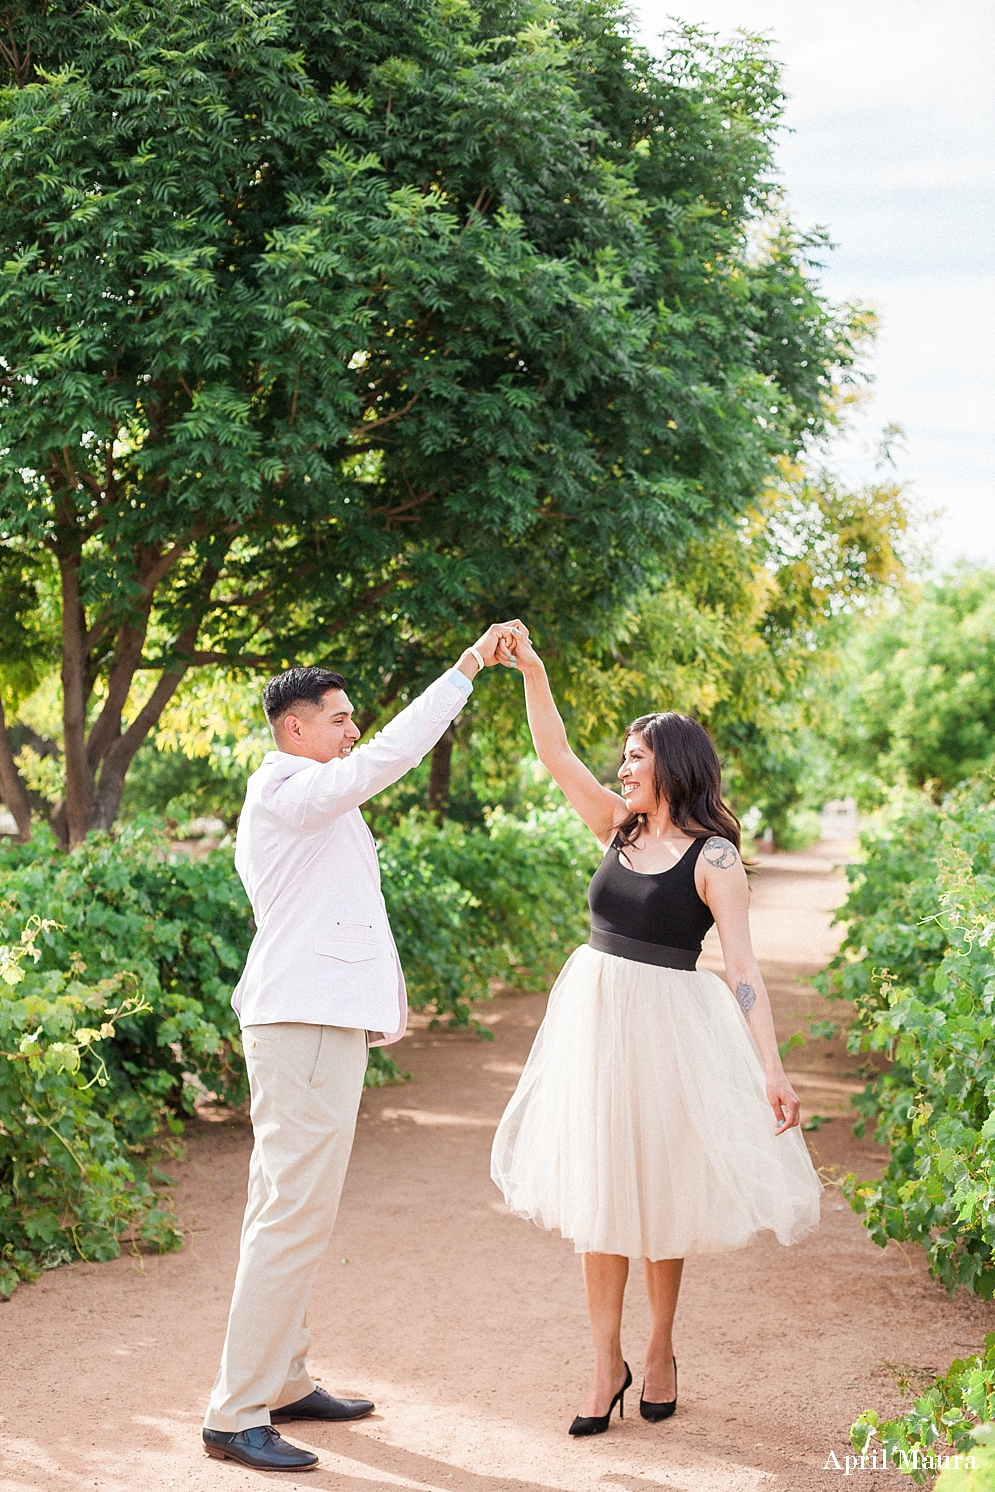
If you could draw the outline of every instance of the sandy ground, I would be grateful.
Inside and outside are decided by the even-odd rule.
[[[825,1192],[821,1230],[793,1250],[763,1240],[744,1252],[689,1260],[677,1337],[681,1400],[676,1417],[660,1427],[644,1424],[636,1406],[648,1317],[641,1277],[632,1277],[624,1342],[637,1381],[628,1414],[605,1436],[573,1442],[566,1434],[590,1366],[579,1264],[570,1245],[509,1216],[487,1175],[490,1138],[541,1019],[545,997],[509,996],[484,1010],[495,1040],[415,1029],[399,1051],[413,1082],[366,1095],[336,1236],[317,1280],[311,1315],[313,1369],[329,1390],[375,1397],[377,1415],[350,1427],[293,1426],[291,1437],[321,1454],[317,1471],[280,1477],[280,1486],[360,1492],[429,1487],[442,1492],[660,1492],[664,1489],[797,1492],[843,1485],[843,1473],[825,1467],[832,1450],[843,1465],[849,1424],[864,1407],[897,1408],[899,1373],[934,1370],[978,1345],[995,1322],[994,1308],[966,1297],[952,1303],[926,1273],[919,1250],[876,1249],[831,1185]],[[251,1490],[267,1477],[203,1456],[198,1429],[222,1342],[245,1190],[251,1132],[243,1118],[195,1125],[175,1193],[188,1241],[180,1254],[61,1268],[20,1289],[0,1313],[0,1489],[107,1489],[112,1492]],[[835,948],[830,909],[842,898],[838,845],[767,859],[754,882],[754,932],[783,1038],[812,1016],[834,1015],[804,983]],[[854,1140],[844,1109],[860,1083],[841,1044],[820,1042],[792,1053],[790,1067],[806,1110],[832,1119],[807,1138],[828,1180],[853,1169],[869,1175],[882,1158],[871,1142]],[[861,1487],[907,1486],[897,1473],[855,1472]],[[705,961],[722,968],[712,945]]]

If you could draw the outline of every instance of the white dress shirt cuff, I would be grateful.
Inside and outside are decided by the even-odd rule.
[[[473,685],[469,678],[455,666],[446,672],[443,676],[446,680],[459,690],[466,698],[472,693]]]

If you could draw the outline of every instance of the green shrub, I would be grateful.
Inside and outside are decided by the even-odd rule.
[[[970,1457],[962,1457],[960,1466],[947,1466],[935,1484],[936,1492],[995,1492],[995,1426],[986,1423],[975,1432]]]
[[[496,810],[485,829],[469,829],[448,821],[439,829],[428,817],[412,813],[380,845],[380,859],[385,896],[414,1009],[431,1009],[452,1027],[468,1024],[471,1001],[487,996],[492,980],[523,990],[541,988],[571,948],[587,934],[586,886],[601,856],[593,837],[568,808],[533,812],[524,820]]]
[[[839,915],[848,928],[840,954],[818,982],[825,992],[853,998],[857,1015],[849,1039],[851,1051],[884,1053],[891,1067],[873,1079],[856,1105],[875,1126],[875,1138],[891,1152],[883,1176],[874,1182],[847,1176],[843,1189],[879,1246],[894,1239],[923,1245],[932,1272],[952,1293],[959,1285],[988,1299],[995,1297],[995,816],[987,785],[965,785],[936,805],[926,793],[897,794],[882,826],[863,840],[864,861],[850,870],[851,892]],[[951,1492],[995,1492],[995,1455],[983,1429],[995,1416],[995,1334],[981,1355],[957,1362],[916,1400],[909,1414],[882,1423],[869,1409],[852,1426],[851,1439],[862,1454],[876,1437],[894,1465],[921,1481],[943,1469],[940,1485]],[[975,1465],[956,1464],[960,1453],[971,1454]]]
[[[864,840],[865,862],[851,872],[855,885],[840,915],[847,923],[846,941],[823,983],[824,990],[853,997],[856,1009],[849,1049],[885,1053],[891,1069],[877,1077],[856,1102],[866,1118],[876,1121],[875,1138],[890,1149],[889,1163],[879,1181],[846,1180],[845,1191],[876,1242],[885,1247],[890,1238],[923,1244],[933,1273],[951,1292],[960,1284],[988,1299],[995,1295],[995,951],[995,812],[984,787],[963,788],[936,807],[922,794],[898,800],[884,830]]]
[[[995,1333],[986,1336],[983,1352],[953,1362],[914,1403],[909,1414],[882,1422],[874,1411],[865,1411],[851,1427],[851,1442],[859,1455],[871,1457],[876,1450],[882,1458],[879,1466],[907,1473],[915,1483],[923,1483],[937,1472],[943,1473],[937,1485],[939,1492],[991,1492],[995,1485],[995,1453],[991,1446],[995,1408]]]
[[[26,1268],[49,1248],[71,1247],[90,1258],[111,1247],[133,1197],[145,1238],[158,1226],[153,1194],[139,1181],[142,1154],[163,1129],[178,1134],[198,1092],[205,1088],[232,1104],[244,1099],[246,1086],[237,1021],[229,999],[252,937],[251,914],[228,845],[196,861],[172,852],[162,833],[139,823],[111,835],[95,835],[67,856],[44,839],[0,853],[0,939],[16,947],[26,920],[33,917],[31,995],[48,1000],[52,1008],[7,1001],[4,1017],[14,1045],[34,1019],[42,1041],[68,1041],[84,1000],[107,1002],[128,971],[129,1001],[109,1020],[98,1045],[79,1041],[74,1072],[44,1068],[66,1104],[64,1124],[83,1127],[94,1164],[109,1168],[80,1203],[82,1221],[53,1223],[57,1208],[45,1225],[52,1239],[22,1223],[13,1192],[0,1191],[0,1236]],[[486,997],[497,981],[522,989],[538,989],[587,929],[584,889],[600,855],[592,838],[571,812],[561,807],[520,819],[496,813],[487,828],[470,830],[412,815],[380,844],[384,892],[405,970],[411,1005],[457,1028],[470,1024],[472,1001]],[[32,1165],[34,1125],[16,1117],[26,1099],[9,1085],[0,1090],[0,1120],[18,1178]],[[393,1081],[401,1074],[388,1051],[373,1050],[367,1084]],[[13,1072],[35,1072],[18,1057],[5,1064]],[[78,984],[84,967],[93,985]]]
[[[95,834],[71,854],[63,855],[44,843],[7,850],[0,861],[0,937],[10,940],[26,917],[34,914],[52,923],[41,940],[41,971],[66,969],[77,955],[95,978],[113,978],[123,967],[133,972],[144,1009],[117,1022],[115,1036],[102,1048],[109,1081],[98,1097],[99,1109],[131,1146],[148,1142],[164,1124],[176,1126],[176,1114],[191,1110],[197,1088],[183,1080],[187,1072],[229,1102],[240,1102],[246,1090],[237,1023],[229,1000],[251,938],[250,909],[227,849],[198,860],[170,853],[162,833],[140,824],[126,827],[115,837]]]
[[[875,828],[861,835],[861,862],[848,867],[849,894],[836,919],[848,929],[837,958],[830,965],[827,991],[861,1003],[871,997],[882,970],[887,968],[894,983],[916,986],[939,964],[946,946],[946,936],[935,915],[941,910],[936,876],[938,847],[941,836],[941,810],[926,793],[901,791],[894,793],[889,810],[880,816]]]
[[[75,957],[67,968],[39,970],[39,940],[62,930],[32,916],[13,944],[0,945],[0,1190],[0,1294],[9,1295],[21,1278],[32,1278],[38,1269],[78,1257],[102,1261],[118,1255],[124,1233],[166,1249],[178,1248],[181,1238],[172,1218],[134,1164],[116,1126],[101,1113],[97,1098],[111,1086],[103,1055],[121,1023],[142,1019],[147,1010],[134,976],[123,971],[95,983],[84,982],[85,965]]]

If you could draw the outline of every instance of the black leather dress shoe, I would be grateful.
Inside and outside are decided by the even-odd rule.
[[[270,1424],[234,1433],[203,1429],[203,1441],[208,1455],[220,1459],[231,1459],[250,1468],[267,1471],[298,1471],[309,1469],[318,1463],[317,1455],[292,1445],[281,1437],[278,1431]]]
[[[340,1399],[334,1397],[318,1386],[311,1394],[289,1405],[282,1406],[271,1411],[271,1418],[274,1424],[297,1420],[341,1421],[358,1419],[372,1413],[375,1407],[374,1402],[363,1399]]]

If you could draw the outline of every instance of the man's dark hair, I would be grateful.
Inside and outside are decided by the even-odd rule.
[[[291,668],[269,680],[263,691],[263,708],[271,727],[294,707],[302,703],[317,705],[328,691],[345,688],[345,680],[339,673],[315,666]]]

